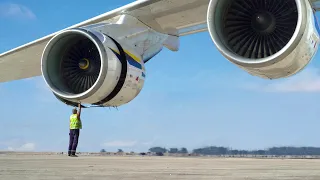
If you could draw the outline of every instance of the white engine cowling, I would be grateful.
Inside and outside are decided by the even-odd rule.
[[[308,0],[211,0],[209,4],[207,17],[208,29],[211,37],[218,50],[230,61],[249,73],[263,78],[272,79],[287,77],[297,73],[305,67],[310,62],[318,48],[319,35],[316,29],[313,12]]]
[[[43,78],[55,96],[63,102],[69,105],[75,106],[80,102],[84,104],[88,104],[102,106],[119,106],[129,102],[137,96],[143,87],[145,74],[144,64],[140,56],[124,44],[120,44],[113,38],[101,32],[83,28],[76,28],[63,31],[54,36],[47,44],[43,53],[41,61],[41,67]]]

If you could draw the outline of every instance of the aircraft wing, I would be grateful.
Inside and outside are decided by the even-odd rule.
[[[178,28],[180,36],[208,30],[207,29],[206,24],[206,16],[209,0],[139,0],[100,15],[67,28],[66,29],[79,27],[105,21],[109,22],[116,21],[119,16],[124,13],[129,14],[137,18],[147,25],[160,32],[167,33],[166,29],[170,27]],[[59,31],[49,35],[0,54],[0,82],[4,82],[26,78],[37,76],[41,75],[41,56],[46,44]]]
[[[210,0],[139,0],[84,21],[67,28],[66,29],[79,27],[101,22],[111,22],[116,21],[119,15],[126,13],[131,15],[137,18],[150,27],[160,32],[170,34],[169,28],[175,28],[179,30],[178,36],[181,36],[195,33],[205,31],[207,30],[206,22],[207,8]],[[40,66],[42,53],[46,44],[59,31],[49,35],[0,54],[0,82],[4,82],[26,78],[42,75]],[[309,0],[316,11],[320,10],[320,0]]]

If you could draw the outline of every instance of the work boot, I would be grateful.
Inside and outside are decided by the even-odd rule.
[[[71,157],[78,157],[75,152],[72,152]]]

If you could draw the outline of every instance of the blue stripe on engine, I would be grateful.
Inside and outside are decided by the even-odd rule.
[[[139,69],[143,69],[142,68],[141,64],[136,61],[126,54],[127,55],[127,59],[130,65],[131,65]]]
[[[320,33],[320,31],[318,22],[316,16],[316,14],[314,14],[314,20],[316,29],[318,33],[319,35]]]

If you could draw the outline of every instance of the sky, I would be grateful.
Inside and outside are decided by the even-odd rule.
[[[290,78],[274,80],[267,80],[252,76],[227,61],[217,50],[207,31],[197,34],[181,37],[181,46],[179,52],[173,52],[165,49],[146,64],[146,79],[144,87],[140,94],[131,102],[116,109],[102,108],[83,109],[82,114],[83,128],[80,135],[78,151],[89,151],[96,152],[103,148],[109,151],[115,151],[120,148],[126,151],[147,151],[151,146],[174,147],[186,147],[190,150],[200,147],[213,145],[244,149],[267,148],[273,146],[320,146],[320,84],[319,53],[317,53],[313,61],[300,73]],[[69,136],[69,118],[72,108],[61,103],[56,99],[47,87],[41,76],[0,84],[1,109],[0,120],[0,150],[31,151],[67,151]],[[21,45],[131,2],[127,0],[107,1],[80,1],[71,0],[67,1],[57,0],[53,1],[23,0],[1,0],[0,5],[0,53]]]

